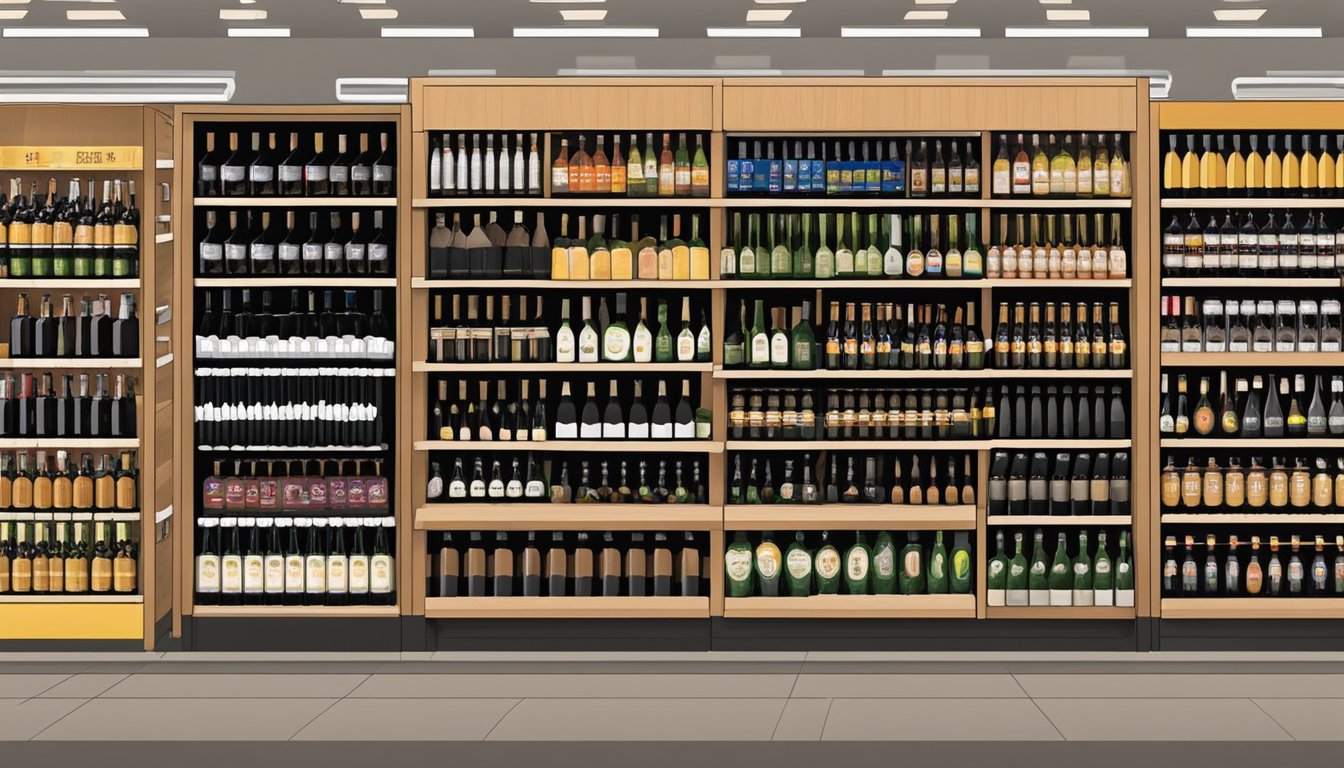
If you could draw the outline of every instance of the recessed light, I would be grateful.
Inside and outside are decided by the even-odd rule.
[[[560,11],[563,20],[568,21],[603,21],[609,12],[605,9],[564,9]]]
[[[26,10],[0,10],[0,20],[20,20],[26,17],[28,11]]]
[[[0,0],[0,5],[18,5],[22,4],[24,5],[28,4],[31,0]]]
[[[74,21],[124,21],[125,17],[121,11],[117,10],[68,10],[66,13],[67,20]]]
[[[337,1],[343,4],[357,4],[380,5],[386,4],[386,0],[339,0]]]
[[[237,9],[221,9],[219,15],[220,20],[233,21],[250,21],[265,20],[268,16],[267,10]]]
[[[523,38],[539,38],[552,37],[575,38],[659,38],[659,28],[655,27],[514,27],[512,36]]]
[[[906,13],[904,17],[905,21],[928,21],[947,20],[949,13],[945,10],[911,10]]]
[[[981,28],[972,27],[841,27],[841,36],[851,38],[914,38],[918,37],[933,38],[976,38],[981,37]]]
[[[398,18],[400,12],[395,9],[388,9],[360,8],[359,11],[362,19],[369,20],[388,20]]]
[[[381,30],[381,36],[385,38],[470,38],[474,37],[474,27],[393,27],[383,26]]]
[[[291,30],[287,27],[266,27],[248,28],[230,27],[228,30],[228,37],[247,38],[287,38],[291,36]]]
[[[752,9],[747,11],[746,18],[746,22],[784,22],[792,13],[792,9]]]
[[[1188,27],[1186,31],[1189,38],[1323,38],[1322,27],[1315,27]]]
[[[1070,5],[1072,2],[1072,0],[1038,0],[1043,5]]]
[[[546,4],[581,4],[588,3],[593,4],[605,2],[605,0],[528,0],[533,3]]]
[[[785,27],[707,27],[706,32],[707,36],[713,38],[740,38],[757,37],[780,38],[796,38],[801,37],[801,29],[796,27],[791,28]]]
[[[916,5],[950,5],[955,4],[958,0],[915,0]]]
[[[1253,22],[1257,21],[1266,13],[1266,9],[1216,9],[1213,13],[1218,21],[1231,22]]]
[[[1150,30],[1146,27],[1006,27],[1004,37],[1011,38],[1147,38]]]
[[[1090,20],[1090,11],[1086,10],[1058,9],[1048,9],[1046,13],[1048,21],[1086,22]]]
[[[148,29],[143,27],[135,28],[120,27],[30,27],[26,28],[4,28],[2,37],[9,38],[121,38],[132,37],[145,38],[149,37]]]
[[[764,5],[765,4],[793,4],[805,2],[807,0],[755,0],[756,3]]]

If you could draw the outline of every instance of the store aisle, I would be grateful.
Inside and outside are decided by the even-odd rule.
[[[942,654],[602,654],[603,660],[581,654],[382,654],[317,656],[169,653],[104,655],[0,654],[0,740],[375,741],[941,741],[1240,741],[1344,740],[1344,653],[1265,656],[1151,654],[1146,656]]]

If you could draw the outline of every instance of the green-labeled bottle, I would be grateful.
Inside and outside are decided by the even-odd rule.
[[[1115,606],[1134,607],[1135,593],[1135,588],[1132,557],[1129,553],[1128,531],[1122,530],[1120,534],[1119,551],[1115,564]]]
[[[772,226],[772,234],[774,242],[771,254],[771,267],[772,277],[780,279],[788,279],[792,273],[792,255],[789,248],[789,244],[792,238],[791,226],[792,222],[791,218],[783,214],[779,214],[777,223]],[[786,220],[790,227],[786,232]]]
[[[728,597],[750,597],[753,592],[753,554],[745,532],[738,531],[725,553],[725,570],[728,586]]]
[[[955,594],[970,594],[972,590],[971,577],[972,570],[969,540],[969,533],[964,531],[954,533],[954,545],[951,556],[950,576],[951,580],[951,592]]]
[[[654,362],[665,363],[673,362],[675,355],[674,345],[668,321],[668,302],[661,299],[658,304],[657,317],[659,327],[655,336],[654,347]]]
[[[801,236],[797,240],[793,254],[792,277],[799,279],[811,279],[814,272],[813,252],[811,250],[811,217],[807,214],[801,214]],[[800,217],[796,213],[795,218]]]
[[[1071,606],[1071,592],[1073,581],[1072,564],[1068,554],[1066,536],[1065,532],[1059,532],[1056,551],[1051,567],[1048,581],[1049,587],[1049,605],[1054,606]]]
[[[872,556],[861,531],[855,533],[855,542],[847,552],[845,558],[845,582],[848,594],[859,595],[868,594]]]
[[[790,333],[791,356],[790,365],[794,370],[814,370],[816,366],[816,347],[814,331],[811,323],[812,311],[811,301],[803,300],[800,313],[796,308],[795,323]]]
[[[803,532],[799,531],[795,535],[795,541],[789,545],[785,558],[785,565],[790,596],[803,597],[811,595],[812,585],[813,557],[806,545]]]
[[[943,541],[943,531],[937,531],[935,535],[935,542],[929,557],[928,572],[928,593],[933,594],[946,594],[949,590],[949,581],[947,567],[947,553]]]
[[[918,539],[918,532],[907,532],[908,542],[901,552],[901,567],[899,577],[900,589],[902,595],[926,594],[926,577],[923,559],[923,551]]]
[[[884,531],[879,533],[872,549],[872,594],[883,595],[895,594],[897,582],[897,559],[894,543],[889,533]]]
[[[1014,534],[1015,550],[1014,556],[1008,564],[1005,582],[1005,601],[1007,606],[1023,606],[1028,604],[1028,597],[1029,577],[1024,544],[1024,534],[1019,531]]]
[[[1087,531],[1083,528],[1079,533],[1079,544],[1078,555],[1073,564],[1073,587],[1072,606],[1093,606],[1093,588],[1094,584],[1091,559],[1088,553]]]
[[[1036,529],[1033,535],[1033,550],[1031,564],[1028,576],[1028,604],[1034,606],[1046,606],[1050,605],[1049,592],[1050,587],[1049,578],[1049,568],[1043,544],[1044,535],[1042,529]]]
[[[1101,606],[1114,606],[1114,574],[1112,568],[1112,564],[1107,551],[1107,533],[1103,530],[1098,533],[1097,551],[1093,563],[1093,581],[1094,605]]]
[[[839,552],[829,541],[829,532],[822,532],[822,544],[815,556],[814,565],[816,593],[820,595],[839,593],[841,564],[841,558]]]
[[[779,596],[781,557],[781,553],[778,547],[773,541],[773,532],[767,531],[762,533],[762,542],[756,547],[754,568],[759,594],[766,597]]]

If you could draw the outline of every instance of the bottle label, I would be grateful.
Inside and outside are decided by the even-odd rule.
[[[394,585],[393,566],[393,561],[390,555],[384,554],[375,554],[370,561],[370,591],[375,594],[389,594],[392,590]]]
[[[756,558],[756,567],[761,577],[767,579],[773,579],[778,573],[780,564],[777,557],[777,553],[773,551],[773,547],[763,546],[757,549]]]
[[[278,170],[279,180],[282,182],[301,182],[303,178],[303,166],[281,165]]]
[[[811,575],[812,560],[811,556],[804,550],[800,549],[796,549],[789,552],[786,558],[786,566],[791,577],[796,580],[805,580]]]
[[[243,181],[246,177],[246,168],[243,166],[226,165],[221,167],[221,172],[222,180],[226,182],[232,182]]]
[[[227,244],[225,247],[225,257],[231,261],[243,261],[247,259],[248,253],[248,246],[240,244]]]
[[[372,262],[387,261],[389,254],[388,246],[380,243],[373,243],[368,246],[368,260]]]
[[[276,246],[271,244],[261,243],[253,243],[250,248],[250,253],[252,261],[274,261],[276,253]]]
[[[264,573],[263,580],[265,593],[279,593],[283,591],[285,582],[285,562],[283,557],[279,555],[266,556],[264,563]]]
[[[244,592],[251,594],[262,593],[264,585],[264,558],[259,555],[249,555],[244,558],[243,568],[244,574],[244,582],[243,586]]]
[[[280,262],[296,262],[300,260],[301,256],[301,246],[287,243],[282,243],[278,248],[278,254]]]
[[[754,336],[752,340],[751,355],[750,362],[767,362],[770,358],[770,344],[768,336],[763,332]]]
[[[329,180],[334,183],[344,183],[350,181],[350,170],[349,166],[337,165],[333,165],[329,167],[328,176]]]
[[[313,243],[305,243],[302,247],[302,258],[306,261],[314,261],[318,262],[322,261],[324,248],[323,244]]]
[[[332,555],[327,561],[326,579],[327,591],[331,593],[347,593],[347,562],[345,557],[341,555]]]
[[[306,165],[304,171],[305,175],[308,181],[315,182],[324,182],[328,180],[328,167],[320,165]]]
[[[274,180],[275,169],[273,166],[265,165],[254,165],[249,167],[249,177],[252,182],[270,182]]]
[[[867,551],[856,546],[849,554],[847,561],[847,576],[850,580],[857,581],[862,581],[867,579],[870,561]]]
[[[393,170],[392,166],[384,164],[375,164],[373,167],[373,182],[388,182],[392,181],[393,175]]]
[[[839,553],[832,549],[825,549],[817,554],[816,561],[816,569],[819,576],[825,579],[832,579],[836,577],[840,570],[840,560]]]
[[[238,593],[242,591],[242,558],[227,555],[221,558],[221,590],[226,593]]]
[[[877,578],[892,578],[895,574],[895,554],[892,548],[888,546],[881,546],[874,555],[872,561],[872,566],[875,572]]]
[[[605,334],[603,355],[606,360],[624,360],[630,349],[630,335],[628,331],[615,326],[610,326]]]
[[[370,181],[373,174],[372,168],[368,166],[357,165],[351,167],[350,172],[351,180],[359,182]]]
[[[196,566],[196,591],[203,593],[219,593],[221,586],[220,559],[215,555],[198,555]]]
[[[749,550],[731,549],[725,553],[725,568],[729,579],[735,582],[746,582],[751,572],[752,554]]]
[[[301,593],[304,589],[304,558],[298,555],[290,555],[285,557],[284,564],[284,588],[286,593]]]
[[[224,251],[223,246],[219,244],[204,242],[200,244],[199,253],[202,261],[219,261],[223,259]]]
[[[367,556],[351,556],[348,567],[349,581],[349,592],[360,594],[369,592],[370,582],[369,562]]]
[[[305,591],[309,593],[321,593],[326,591],[326,568],[325,559],[320,555],[309,555],[306,560]]]

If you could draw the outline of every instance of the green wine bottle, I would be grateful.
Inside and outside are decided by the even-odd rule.
[[[986,590],[987,588],[987,605],[996,607],[1005,605],[1007,583],[1008,559],[1005,553],[1005,538],[1003,530],[998,530],[995,537],[996,549],[996,554],[988,564]]]
[[[893,542],[889,533],[884,531],[879,533],[872,549],[872,579],[873,593],[879,595],[890,595],[895,593],[897,580],[896,565],[896,554]]]
[[[1049,605],[1054,606],[1071,606],[1071,589],[1073,581],[1071,562],[1067,549],[1066,534],[1061,531],[1058,536],[1056,552],[1051,567],[1048,581],[1049,587]]]
[[[790,596],[797,597],[805,597],[811,594],[812,586],[812,568],[813,558],[804,541],[804,533],[800,531],[795,534],[795,540],[788,548],[785,558],[789,591]]]
[[[792,270],[792,277],[796,279],[811,279],[814,271],[813,258],[811,247],[811,229],[810,224],[811,220],[808,214],[793,214],[794,219],[801,218],[801,236],[797,237],[794,247]],[[798,226],[793,226],[794,233],[798,235]]]
[[[1114,576],[1110,559],[1107,550],[1107,535],[1104,530],[1098,532],[1097,550],[1093,563],[1093,583],[1094,605],[1101,606],[1114,606]]]
[[[917,532],[907,532],[908,542],[901,552],[901,568],[899,578],[901,595],[926,594],[926,577],[923,560],[923,552],[919,542]]]
[[[725,569],[728,585],[728,597],[750,597],[753,592],[753,559],[752,550],[745,532],[738,531],[725,553]]]
[[[1050,605],[1049,594],[1049,569],[1043,544],[1043,531],[1037,528],[1033,535],[1033,549],[1032,560],[1028,577],[1028,604],[1034,606],[1046,606]]]
[[[657,313],[659,328],[655,336],[654,345],[654,362],[665,363],[673,362],[675,353],[674,352],[673,340],[668,322],[668,302],[661,299],[658,304]]]
[[[1029,581],[1027,562],[1025,557],[1024,534],[1018,530],[1014,535],[1015,553],[1008,565],[1008,571],[1005,581],[1005,591],[1006,606],[1023,606],[1028,605]]]
[[[1128,530],[1122,530],[1120,534],[1119,553],[1115,563],[1115,606],[1133,607],[1135,603],[1135,588],[1132,558],[1129,553]]]
[[[790,363],[791,367],[796,370],[814,370],[816,366],[816,345],[814,333],[812,326],[812,309],[810,300],[803,300],[801,310],[795,308],[796,321],[790,332],[790,344],[791,348]]]
[[[792,273],[792,256],[789,246],[792,236],[791,230],[786,231],[786,221],[791,227],[792,219],[784,214],[779,214],[777,223],[772,226],[772,234],[774,242],[771,254],[771,267],[772,277],[778,279],[788,279]]]
[[[841,558],[836,548],[829,542],[829,532],[822,532],[822,544],[816,554],[814,569],[817,594],[838,594],[840,582]]]
[[[862,531],[855,533],[855,542],[847,552],[845,558],[845,582],[848,594],[859,595],[868,594],[871,562],[871,552],[866,544]]]
[[[1078,555],[1073,564],[1073,585],[1072,606],[1093,606],[1093,584],[1094,584],[1091,559],[1088,552],[1087,530],[1082,528],[1079,532],[1079,546]]]
[[[951,557],[951,566],[950,570],[951,582],[951,592],[957,594],[970,594],[972,590],[971,578],[972,564],[969,540],[969,533],[964,531],[954,533],[954,545]]]
[[[756,547],[754,569],[760,596],[773,597],[779,596],[781,556],[779,548],[773,541],[773,532],[767,531],[762,534],[762,542]]]
[[[943,541],[943,531],[937,531],[935,535],[935,542],[929,558],[928,573],[928,593],[933,594],[947,594],[949,587],[947,567],[947,553]]]

